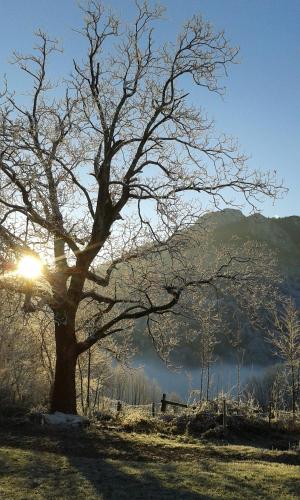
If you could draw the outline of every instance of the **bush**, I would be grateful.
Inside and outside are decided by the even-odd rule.
[[[2,401],[0,405],[0,413],[1,417],[9,418],[22,417],[26,415],[30,409],[28,404],[25,402],[20,401],[16,402],[10,402],[12,401],[4,402]]]
[[[165,426],[163,422],[158,418],[147,416],[142,412],[141,412],[136,409],[127,411],[118,415],[117,419],[120,423],[123,429],[128,432],[143,432],[147,433],[156,432],[162,432],[165,430]]]

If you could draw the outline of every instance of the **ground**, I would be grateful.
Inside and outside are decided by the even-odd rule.
[[[168,436],[161,434],[126,433],[116,429],[102,427],[85,430],[59,431],[30,424],[4,424],[0,423],[0,500],[57,499],[144,499],[240,499],[297,499],[300,494],[300,457],[295,450],[276,450],[260,448],[253,445],[203,441],[185,436]]]

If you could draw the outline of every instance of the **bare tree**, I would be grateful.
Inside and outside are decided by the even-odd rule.
[[[206,400],[209,401],[209,394],[211,382],[211,367],[215,359],[215,347],[218,342],[216,336],[216,326],[218,321],[218,317],[214,312],[211,307],[207,306],[206,310],[202,315],[200,321],[201,326],[201,330],[199,333],[199,346],[201,365],[200,390],[199,398],[202,400],[204,393],[204,380],[206,374]]]
[[[191,262],[183,262],[176,234],[208,209],[232,203],[230,192],[238,193],[253,207],[260,195],[275,196],[279,189],[270,174],[249,171],[233,140],[225,136],[217,138],[211,122],[202,110],[193,105],[185,88],[187,80],[204,92],[222,93],[222,77],[236,57],[238,49],[230,47],[222,32],[217,32],[198,15],[185,23],[175,42],[159,47],[155,46],[154,25],[162,16],[162,8],[136,2],[136,18],[131,25],[123,24],[96,0],[90,0],[84,10],[84,25],[80,33],[88,46],[84,62],[74,61],[72,78],[55,83],[48,78],[48,58],[60,50],[57,42],[41,31],[37,33],[38,42],[32,55],[14,54],[14,62],[33,84],[26,99],[18,98],[6,82],[2,96],[0,126],[0,233],[3,261],[15,263],[25,253],[43,261],[43,275],[37,280],[23,279],[3,268],[4,276],[0,286],[25,295],[24,308],[28,313],[44,308],[52,312],[55,325],[56,363],[50,411],[76,412],[75,370],[78,356],[100,340],[131,327],[135,320],[164,314],[180,302],[185,290],[205,285],[216,285],[218,279],[239,279],[231,270],[232,258],[210,273],[197,270]],[[85,338],[76,336],[78,310],[90,307],[91,302],[95,304]]]
[[[243,364],[245,352],[246,350],[244,346],[243,333],[243,329],[241,323],[241,318],[237,317],[235,322],[234,329],[231,335],[231,344],[234,349],[236,359],[237,381],[237,402],[239,408],[241,401],[241,368]]]
[[[298,374],[300,362],[300,321],[299,312],[293,299],[289,299],[284,305],[283,310],[279,314],[276,310],[273,315],[273,321],[274,327],[268,333],[268,339],[274,349],[276,355],[283,359],[290,373],[291,379],[292,409],[294,416],[296,411],[296,403],[299,391],[298,378]]]
[[[111,368],[112,360],[110,354],[102,350],[97,349],[97,345],[91,348],[83,355],[78,360],[78,374],[80,390],[78,397],[80,401],[82,413],[89,416],[91,412],[95,410],[98,405],[99,408],[99,402],[100,394],[108,384],[112,376],[112,366]]]

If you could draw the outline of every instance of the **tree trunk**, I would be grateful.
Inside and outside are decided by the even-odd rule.
[[[80,388],[80,397],[82,413],[85,414],[84,394],[83,389],[83,376],[80,361],[78,358],[78,368],[79,372]]]
[[[200,396],[199,400],[202,401],[203,387],[203,383],[204,369],[204,365],[202,361],[201,371],[201,375],[200,388]]]
[[[57,411],[70,414],[77,414],[76,401],[76,389],[75,380],[76,364],[78,355],[76,339],[75,335],[74,322],[66,320],[56,322],[55,328],[56,350],[56,360],[55,375],[51,394],[50,413]]]
[[[292,380],[292,406],[293,418],[295,418],[296,410],[296,392],[295,377],[294,366],[293,364],[291,368]]]
[[[91,372],[91,349],[89,349],[88,352],[88,366],[87,381],[87,385],[86,404],[86,414],[89,415],[90,411],[90,390]]]
[[[240,406],[240,396],[241,398],[240,389],[240,361],[238,357],[237,366],[237,401],[238,409]]]
[[[210,381],[210,363],[208,360],[207,367],[207,388],[206,397],[206,401],[209,401],[209,397]]]

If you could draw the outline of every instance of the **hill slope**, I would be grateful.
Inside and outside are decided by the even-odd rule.
[[[213,212],[201,217],[195,225],[189,229],[199,236],[209,231],[208,255],[214,255],[216,248],[228,245],[234,240],[237,251],[246,242],[262,244],[276,259],[277,273],[281,276],[280,291],[283,296],[293,298],[300,308],[300,217],[295,216],[283,218],[267,218],[259,214],[245,216],[238,210],[226,209],[219,212]],[[270,345],[265,342],[263,333],[248,325],[246,319],[243,328],[243,347],[245,351],[245,362],[260,364],[271,363],[273,359]],[[182,342],[174,353],[174,359],[186,366],[199,365],[199,357],[197,351],[197,340],[188,344]],[[217,354],[225,360],[231,360],[233,355],[230,341],[221,326],[218,336]],[[143,326],[142,321],[137,327],[135,333],[135,339],[141,351],[151,357],[152,346],[150,340],[146,339],[146,334],[142,334]],[[235,326],[228,312],[226,319],[227,325],[226,330],[234,330]],[[231,296],[226,296],[224,305],[230,304]],[[199,247],[199,259],[203,256]],[[191,252],[197,252],[194,247]]]

